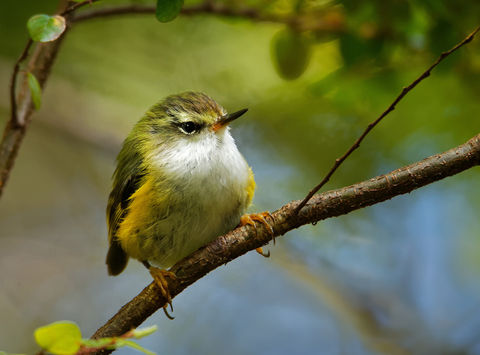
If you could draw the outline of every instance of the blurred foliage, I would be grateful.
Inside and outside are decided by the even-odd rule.
[[[158,23],[154,14],[98,19],[75,25],[68,34],[43,97],[41,110],[36,114],[0,206],[0,266],[11,271],[1,280],[0,311],[19,325],[2,329],[1,343],[21,339],[52,317],[75,319],[91,333],[145,284],[143,269],[130,265],[125,279],[108,279],[103,264],[106,240],[104,209],[116,152],[131,126],[153,102],[168,94],[188,90],[205,91],[231,111],[249,106],[249,114],[234,124],[232,132],[255,173],[258,186],[254,210],[274,209],[289,200],[303,197],[372,120],[443,51],[452,47],[477,26],[480,3],[475,0],[336,0],[218,0],[212,2],[235,9],[251,9],[260,18],[282,19],[276,22],[207,15],[181,16],[166,24]],[[242,354],[261,350],[268,354],[310,353],[313,345],[327,354],[363,354],[382,353],[369,343],[389,338],[417,354],[480,354],[479,333],[480,207],[479,170],[474,169],[378,206],[303,228],[277,241],[293,256],[288,263],[276,262],[294,276],[285,279],[267,262],[248,255],[213,273],[179,297],[176,322],[164,323],[162,331],[150,344],[169,354]],[[479,132],[480,42],[478,38],[445,61],[382,122],[331,179],[326,189],[347,185],[411,163],[464,142]],[[58,0],[28,1],[5,0],[0,2],[0,32],[9,35],[0,36],[0,73],[4,82],[0,105],[1,118],[8,117],[7,89],[11,65],[27,41],[26,23],[34,13],[54,14]],[[155,0],[105,0],[81,11],[132,3],[156,5]],[[313,277],[299,277],[301,284],[318,282],[314,297],[299,286],[292,270],[310,270]],[[33,344],[22,344],[11,349],[31,351]],[[338,323],[338,318],[351,318],[347,327]],[[35,293],[37,308],[25,295]],[[185,0],[185,8],[202,2]]]
[[[272,62],[276,65],[276,69],[280,76],[288,80],[292,80],[298,78],[305,70],[310,59],[310,46],[307,39],[304,36],[289,29],[284,29],[277,33],[272,40]]]

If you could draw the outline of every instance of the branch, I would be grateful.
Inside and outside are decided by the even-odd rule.
[[[450,150],[380,176],[350,186],[313,196],[297,215],[296,210],[302,201],[292,201],[271,214],[273,218],[269,223],[277,237],[303,225],[346,214],[357,209],[376,204],[461,172],[480,164],[480,133],[464,144]],[[272,238],[266,226],[259,224],[255,228],[248,225],[237,228],[183,259],[170,269],[177,276],[176,280],[168,279],[168,287],[173,297],[217,267],[221,266],[250,251],[269,243]],[[132,328],[137,327],[157,310],[165,305],[165,300],[153,282],[126,305],[91,337],[96,338],[121,335]]]
[[[258,21],[285,23],[289,22],[288,18],[269,15],[263,15],[253,8],[233,8],[223,4],[206,1],[206,2],[182,8],[181,13],[183,15],[211,14],[229,17],[241,17]],[[75,16],[74,21],[79,22],[96,18],[112,17],[120,15],[143,14],[154,14],[156,10],[156,5],[134,5],[127,5],[104,8],[82,13]]]
[[[62,16],[64,16],[72,13],[78,9],[88,4],[89,5],[90,5],[95,2],[99,1],[101,0],[84,0],[86,1],[79,2],[74,4],[66,9],[59,14]]]
[[[340,33],[344,31],[345,24],[342,16],[335,10],[336,16],[331,16],[331,12],[317,13],[312,21],[313,14],[299,14],[287,16],[263,13],[254,8],[248,7],[234,7],[216,2],[206,1],[202,3],[182,8],[181,14],[185,16],[204,15],[213,15],[225,17],[242,18],[257,22],[267,22],[284,24],[301,31],[313,30],[318,31],[324,31],[330,33]],[[152,5],[125,5],[123,6],[111,7],[93,10],[88,12],[81,13],[75,16],[74,22],[81,22],[92,19],[110,17],[121,15],[142,14],[154,14],[157,8]]]
[[[34,41],[29,39],[23,51],[15,63],[11,77],[9,89],[11,112],[10,118],[5,127],[0,145],[0,197],[5,186],[22,142],[34,108],[28,85],[24,79],[20,88],[17,99],[16,85],[21,64],[28,56]],[[77,9],[91,3],[100,0],[87,0],[68,7],[69,0],[61,0],[58,13],[66,18],[67,24],[67,28],[60,38],[55,41],[46,43],[38,43],[28,65],[28,71],[33,73],[37,79],[42,89],[44,88],[60,46],[69,28],[71,21],[71,14]]]
[[[299,212],[319,189],[325,185],[333,174],[338,168],[360,145],[360,144],[369,132],[386,116],[392,111],[394,110],[399,101],[422,81],[429,76],[434,68],[447,57],[454,52],[466,44],[472,41],[477,32],[480,31],[480,27],[477,27],[474,31],[459,43],[449,50],[442,53],[433,64],[408,86],[403,88],[401,92],[385,111],[374,121],[369,124],[362,134],[346,152],[344,155],[336,159],[334,164],[330,170],[319,184],[312,189],[296,208],[296,213]]]
[[[239,17],[261,22],[270,22],[287,24],[292,23],[295,17],[278,16],[267,14],[261,14],[257,9],[247,7],[237,8],[225,5],[225,4],[206,1],[202,3],[182,8],[181,13],[183,15],[189,16],[203,14],[208,14],[229,17]],[[125,5],[123,6],[109,7],[82,13],[75,16],[74,21],[79,22],[91,19],[109,17],[121,15],[142,14],[154,14],[156,10],[156,6],[152,5]]]

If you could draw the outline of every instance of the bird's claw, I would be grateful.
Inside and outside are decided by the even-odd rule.
[[[149,267],[149,271],[160,291],[162,295],[166,298],[166,303],[163,307],[164,312],[167,317],[172,320],[175,318],[169,314],[167,309],[168,305],[173,313],[173,309],[172,298],[168,287],[168,283],[166,278],[169,278],[175,280],[176,276],[174,273],[167,270],[161,269],[154,267]]]
[[[260,247],[255,249],[257,253],[258,253],[264,257],[269,258],[270,256],[270,251],[268,251],[265,253],[262,248],[263,247]]]
[[[254,227],[256,233],[255,222],[259,222],[263,224],[267,229],[269,233],[272,237],[273,243],[275,246],[275,238],[274,231],[272,227],[265,218],[269,218],[274,221],[273,215],[270,212],[266,211],[265,212],[259,213],[249,214],[243,215],[240,219],[240,226],[249,225]],[[256,248],[256,252],[265,257],[270,257],[270,251],[264,253],[262,248]]]

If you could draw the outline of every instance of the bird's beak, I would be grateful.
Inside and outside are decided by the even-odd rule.
[[[243,109],[236,112],[222,116],[212,125],[212,130],[215,132],[226,126],[231,122],[241,116],[249,110],[247,109]]]

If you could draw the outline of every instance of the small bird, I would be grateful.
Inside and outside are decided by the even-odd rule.
[[[118,275],[124,270],[130,257],[139,260],[147,267],[167,302],[164,308],[166,315],[171,318],[166,309],[167,304],[172,305],[166,278],[175,278],[174,274],[166,270],[184,257],[239,225],[255,225],[255,220],[264,224],[273,232],[265,217],[272,217],[268,212],[242,216],[251,202],[256,187],[252,171],[238,149],[229,131],[229,123],[243,115],[247,108],[228,115],[225,109],[204,93],[186,92],[167,97],[149,109],[137,123],[125,140],[117,159],[117,166],[113,176],[113,186],[108,200],[107,213],[109,248],[106,259],[109,275]],[[263,250],[258,247],[257,252],[267,257]]]

